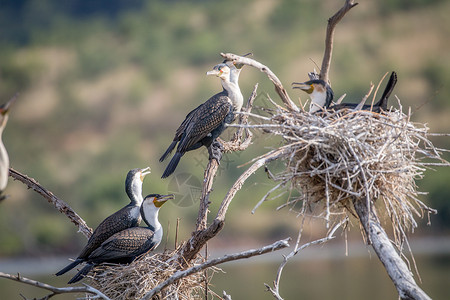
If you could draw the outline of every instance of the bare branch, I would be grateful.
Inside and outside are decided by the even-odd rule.
[[[297,254],[302,250],[310,246],[324,243],[334,238],[334,234],[338,228],[342,226],[343,224],[347,222],[347,219],[344,219],[333,227],[333,229],[328,233],[326,237],[316,240],[310,242],[303,245],[299,247],[300,240],[302,228],[300,228],[295,247],[286,257],[285,255],[282,263],[281,263],[277,272],[276,278],[274,282],[274,286],[273,288],[266,284],[265,285],[267,288],[277,300],[281,300],[283,299],[279,293],[279,288],[281,276],[283,270],[289,259],[290,259]]]
[[[202,188],[202,192],[200,200],[200,204],[196,226],[197,231],[205,229],[207,225],[207,221],[208,209],[210,203],[209,198],[210,193],[212,189],[214,178],[219,166],[218,162],[214,159],[210,159],[204,173],[204,178]]]
[[[370,241],[372,246],[380,260],[383,264],[388,274],[395,286],[401,299],[427,300],[431,299],[416,283],[411,272],[408,268],[406,264],[401,258],[389,239],[373,209],[369,210],[366,205],[366,201],[362,199],[354,199],[353,203],[354,207],[366,234]]]
[[[57,209],[68,217],[72,223],[76,225],[81,233],[88,239],[92,234],[92,230],[80,216],[66,203],[62,200],[57,197],[51,192],[38,183],[35,179],[31,178],[26,175],[20,173],[12,168],[9,168],[9,175],[16,180],[20,181],[39,194],[43,197]]]
[[[13,275],[1,272],[0,273],[0,277],[6,278],[15,281],[30,285],[39,288],[48,290],[54,293],[46,297],[48,298],[54,295],[60,294],[71,293],[86,293],[93,294],[101,298],[107,300],[111,299],[96,289],[88,285],[76,287],[68,287],[60,288],[56,287],[37,281],[23,277],[19,275]]]
[[[337,24],[345,15],[349,10],[358,4],[351,0],[346,0],[344,6],[328,20],[328,24],[327,29],[325,43],[325,50],[321,68],[320,74],[320,78],[326,82],[330,81],[329,80],[329,72],[332,56],[333,45],[334,31]]]
[[[192,236],[183,248],[182,248],[178,257],[178,262],[182,265],[184,265],[196,256],[209,239],[213,238],[222,228],[224,224],[223,220],[218,220],[217,217],[207,229],[207,222],[208,208],[210,203],[209,198],[213,183],[214,177],[218,169],[218,162],[214,159],[210,160],[205,170],[199,209],[197,220],[196,229],[192,234]],[[243,151],[251,144],[252,133],[247,129],[245,129],[246,137],[243,142],[244,128],[239,128],[235,133],[232,139],[228,142],[220,141],[224,147],[224,151],[230,152],[233,151]],[[241,110],[247,114],[251,111],[254,101],[256,98],[256,92],[258,85],[256,84],[252,93],[247,102],[246,106]],[[238,120],[238,124],[242,125],[248,124],[248,117],[244,114],[239,116]]]
[[[229,254],[219,258],[212,259],[201,264],[192,267],[182,271],[179,271],[174,274],[165,281],[160,284],[147,293],[142,299],[144,300],[149,299],[156,294],[169,285],[173,284],[180,279],[188,276],[203,270],[207,268],[231,261],[248,258],[254,256],[260,255],[278,250],[289,247],[288,243],[289,239],[285,239],[276,242],[270,245],[257,249],[250,250],[238,253],[233,254]]]
[[[275,86],[276,91],[289,110],[298,112],[299,109],[290,98],[283,86],[281,82],[275,74],[266,66],[257,61],[250,58],[244,57],[229,53],[221,53],[222,56],[227,60],[235,62],[240,63],[254,67],[258,69],[262,72],[265,73]]]
[[[270,152],[266,154],[261,157],[248,169],[239,177],[230,189],[223,200],[216,217],[217,220],[224,221],[225,219],[225,215],[229,206],[237,191],[241,189],[244,183],[254,172],[267,163],[276,159],[285,154],[286,149],[282,147],[278,149]]]

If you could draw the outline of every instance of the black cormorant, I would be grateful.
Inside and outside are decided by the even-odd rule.
[[[221,153],[220,150],[221,145],[215,140],[224,130],[226,126],[234,121],[235,117],[235,112],[239,112],[243,104],[243,96],[237,83],[231,81],[232,75],[237,80],[240,71],[234,71],[226,64],[222,63],[214,67],[212,71],[207,72],[207,75],[214,75],[220,78],[222,83],[223,91],[213,96],[205,102],[190,112],[176,131],[175,136],[172,142],[160,159],[161,163],[171,152],[177,146],[176,152],[163,173],[162,178],[166,178],[173,173],[181,158],[186,152],[197,149],[202,146],[206,146],[210,152],[210,159],[213,158],[219,161]]]
[[[105,241],[110,237],[116,233],[131,227],[135,227],[139,225],[141,221],[141,217],[140,208],[143,201],[142,192],[142,185],[145,176],[150,173],[150,167],[142,169],[137,168],[129,171],[126,178],[125,189],[130,201],[130,203],[118,211],[108,217],[103,221],[99,225],[95,230],[84,248],[79,255],[76,260],[55,274],[59,276],[65,273],[81,263],[87,260],[90,254],[96,249]]]
[[[126,229],[116,233],[103,242],[99,247],[92,252],[86,260],[86,264],[68,283],[74,283],[84,278],[94,266],[105,262],[112,263],[129,263],[139,256],[156,248],[161,242],[163,234],[163,230],[161,225],[158,220],[158,215],[160,207],[167,201],[174,198],[173,195],[164,195],[152,194],[145,197],[140,209],[141,215],[148,227],[135,227]]]
[[[293,83],[294,87],[302,90],[310,94],[311,102],[310,112],[314,112],[323,109],[327,109],[340,110],[345,108],[354,109],[360,104],[356,103],[343,103],[332,105],[333,93],[330,86],[322,80],[312,80],[302,83]],[[396,72],[392,72],[385,89],[379,101],[372,105],[366,104],[361,107],[362,110],[370,110],[379,113],[387,110],[387,105],[388,99],[392,92],[397,82],[397,76]]]
[[[7,123],[9,111],[11,106],[18,96],[16,95],[4,104],[0,106],[0,201],[5,199],[7,197],[3,193],[7,185],[9,173],[9,157],[6,149],[3,143],[2,139],[2,135]]]

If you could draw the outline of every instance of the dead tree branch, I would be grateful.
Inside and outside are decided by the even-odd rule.
[[[209,198],[213,183],[214,177],[218,169],[218,162],[214,159],[209,161],[206,169],[204,175],[199,211],[197,219],[196,229],[189,240],[180,252],[178,259],[179,263],[183,265],[192,260],[203,247],[209,239],[213,238],[222,228],[224,224],[226,210],[223,214],[221,219],[215,218],[208,228],[207,223],[208,208],[210,203]],[[225,151],[240,151],[244,150],[250,145],[252,136],[251,132],[245,128],[246,136],[245,140],[241,140],[244,138],[244,130],[239,128],[234,135],[230,142],[222,142]],[[250,112],[256,97],[257,84],[255,87],[245,106],[242,110],[245,112]],[[241,114],[238,119],[238,124],[245,125],[248,123],[248,118]]]
[[[13,275],[1,272],[0,273],[0,277],[1,277],[22,283],[37,287],[43,289],[51,291],[52,293],[42,298],[42,299],[48,299],[56,295],[70,293],[87,293],[96,295],[96,296],[105,300],[111,300],[102,293],[96,289],[88,285],[76,287],[68,287],[60,288],[56,287],[37,281],[23,277],[19,275]]]
[[[368,210],[365,199],[358,199],[354,198],[353,204],[356,212],[364,229],[364,231],[374,250],[380,260],[383,264],[388,274],[395,286],[399,294],[400,299],[428,300],[431,299],[416,283],[411,272],[406,264],[402,259],[390,241],[387,235],[373,209]]]
[[[222,56],[227,60],[251,66],[256,68],[267,75],[269,79],[273,82],[276,91],[286,106],[290,111],[294,111],[298,112],[299,109],[290,98],[283,86],[281,82],[275,74],[266,66],[257,61],[250,58],[240,56],[230,53],[221,53]]]
[[[347,222],[347,219],[343,219],[343,220],[334,226],[332,230],[328,233],[326,237],[316,240],[312,241],[301,246],[299,246],[301,237],[302,228],[300,228],[296,243],[294,248],[286,257],[285,255],[283,261],[280,265],[275,279],[273,288],[268,285],[269,284],[264,284],[268,290],[277,300],[283,300],[279,292],[279,288],[281,276],[283,270],[289,259],[290,259],[296,255],[302,250],[310,246],[324,243],[330,240],[335,238],[334,235],[337,229]]]
[[[334,34],[335,28],[337,24],[345,15],[349,10],[358,4],[351,0],[346,0],[344,6],[328,20],[328,24],[326,33],[325,44],[325,49],[320,74],[320,79],[324,80],[325,82],[329,82],[329,72],[332,56],[333,44]]]
[[[207,226],[207,222],[208,208],[210,203],[209,199],[210,191],[211,193],[214,178],[219,166],[218,162],[214,159],[209,161],[204,174],[204,179],[202,187],[202,192],[200,200],[200,204],[196,226],[196,231],[204,230]],[[249,129],[244,129],[243,127],[239,127],[234,134],[231,140],[227,142],[219,139],[224,147],[224,152],[244,151],[250,144],[253,135]],[[256,84],[247,102],[246,106],[242,108],[242,112],[246,113],[250,113],[257,95],[257,90],[258,84]],[[238,118],[238,124],[248,124],[248,115],[244,114],[240,114]],[[241,141],[244,137],[244,130],[246,135],[245,140]]]
[[[68,217],[72,223],[76,225],[81,233],[88,239],[92,234],[92,230],[80,216],[66,203],[62,200],[57,197],[51,192],[38,183],[35,179],[31,178],[26,175],[20,173],[12,168],[9,168],[9,176],[27,185],[29,189],[32,189],[43,197],[57,209]]]
[[[233,261],[241,259],[250,258],[250,257],[264,254],[285,248],[289,246],[289,239],[285,239],[276,242],[270,245],[257,249],[250,250],[238,253],[233,254],[229,254],[219,258],[212,259],[203,263],[199,265],[194,266],[185,270],[179,271],[174,274],[165,281],[160,284],[147,293],[142,299],[147,300],[149,299],[166,287],[174,283],[180,279],[201,271],[207,268],[215,266],[226,262]]]
[[[206,228],[207,224],[208,208],[210,203],[209,198],[210,193],[212,189],[214,178],[220,164],[214,159],[210,159],[204,173],[204,178],[202,188],[202,192],[200,200],[200,204],[196,226],[196,231],[204,230]]]

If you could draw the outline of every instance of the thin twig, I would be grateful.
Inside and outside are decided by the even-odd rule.
[[[182,271],[179,271],[174,274],[165,281],[159,284],[145,295],[142,299],[143,300],[149,299],[166,287],[174,283],[180,279],[203,270],[207,268],[231,261],[248,258],[254,256],[260,255],[278,250],[289,247],[289,239],[285,239],[276,242],[270,245],[257,249],[250,250],[233,254],[229,254],[219,258],[212,259],[201,264],[192,267]]]
[[[316,240],[312,241],[301,246],[299,246],[300,242],[302,227],[300,228],[294,249],[286,257],[285,255],[282,263],[281,263],[277,272],[276,277],[273,288],[266,284],[265,285],[275,298],[279,300],[283,299],[279,292],[280,281],[282,272],[285,266],[292,257],[296,255],[302,250],[310,246],[324,243],[332,239],[334,239],[334,235],[337,229],[347,222],[348,219],[343,219],[330,230],[326,237]]]
[[[19,275],[13,275],[1,272],[0,273],[0,277],[6,278],[15,281],[43,289],[48,290],[52,292],[51,296],[59,294],[72,293],[87,293],[96,295],[96,296],[106,300],[110,300],[111,299],[96,289],[88,285],[81,286],[77,287],[67,287],[61,288],[55,287],[51,285],[37,281],[23,277]]]

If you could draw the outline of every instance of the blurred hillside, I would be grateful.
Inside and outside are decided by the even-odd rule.
[[[270,67],[287,87],[294,81],[306,81],[307,75],[322,59],[326,21],[341,5],[341,1],[279,1],[273,0],[249,1],[74,1],[5,1],[0,1],[0,102],[4,102],[16,92],[20,93],[4,135],[13,168],[36,179],[72,207],[93,227],[109,214],[128,203],[124,189],[125,175],[131,168],[149,166],[153,169],[144,184],[144,193],[164,193],[178,189],[184,193],[193,192],[172,178],[160,180],[164,166],[157,161],[172,139],[174,131],[189,111],[221,89],[218,79],[206,77],[205,73],[221,60],[219,52],[245,53],[253,52],[254,58]],[[330,77],[336,96],[347,93],[346,101],[360,99],[367,92],[370,82],[377,84],[385,72],[397,71],[400,79],[395,91],[405,109],[411,107],[416,121],[428,123],[432,132],[448,132],[450,127],[450,78],[449,1],[400,0],[361,2],[337,27]],[[0,204],[0,227],[4,229],[0,233],[0,257],[77,253],[85,241],[70,222],[41,198],[20,183],[10,180],[7,192],[11,197]],[[231,206],[224,231],[218,244],[272,240],[295,234],[297,225],[296,214],[287,210],[275,212],[274,208],[286,201],[284,196],[263,206],[252,216],[250,210],[273,185],[264,174],[256,174],[240,191]],[[418,182],[421,190],[430,192],[423,196],[424,201],[440,211],[432,218],[432,227],[420,226],[419,230],[438,235],[450,230],[450,204],[447,200],[450,193],[450,170],[427,171],[425,178]],[[246,152],[226,155],[215,183],[211,209],[213,213],[229,187],[243,170],[238,167],[279,141],[263,135]],[[197,200],[194,195],[181,202],[167,204],[161,212],[161,219],[172,247],[176,219],[181,217],[180,240],[188,238],[196,218]],[[208,153],[204,150],[186,154],[177,170],[179,176],[192,174],[189,183],[195,187],[200,184]],[[271,84],[264,75],[248,67],[241,72],[241,88],[246,99],[256,82],[260,82],[258,105],[263,105],[266,92],[278,99]],[[450,148],[449,138],[434,138],[437,147]],[[297,99],[299,93],[289,90],[292,99]],[[310,228],[311,236],[320,229]],[[393,97],[390,103],[397,105]]]

